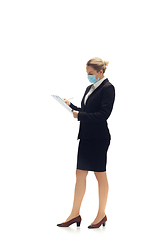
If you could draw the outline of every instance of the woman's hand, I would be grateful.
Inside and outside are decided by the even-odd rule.
[[[73,117],[78,119],[78,115],[79,111],[74,111],[73,109],[72,113],[73,111]]]
[[[73,109],[72,113],[73,111],[73,117],[78,119],[78,115],[79,111],[74,111]],[[63,98],[62,98],[66,104],[70,105],[70,103],[67,99]]]
[[[70,105],[70,103],[67,99],[63,98],[62,98],[65,102],[66,104]]]

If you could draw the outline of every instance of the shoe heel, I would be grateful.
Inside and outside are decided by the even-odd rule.
[[[77,227],[80,227],[81,222],[77,222]]]
[[[104,222],[103,225],[104,227],[106,224],[106,222]]]

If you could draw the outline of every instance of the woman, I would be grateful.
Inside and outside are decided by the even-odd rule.
[[[76,222],[79,227],[81,222],[81,217],[79,213],[82,201],[85,193],[86,187],[86,178],[89,171],[94,171],[94,173],[98,182],[99,194],[99,207],[97,215],[95,219],[92,223],[88,228],[99,228],[103,224],[104,227],[107,220],[105,213],[105,209],[107,201],[108,191],[108,182],[106,173],[107,153],[111,138],[106,120],[108,119],[111,113],[113,107],[115,96],[115,91],[114,87],[108,80],[104,75],[106,68],[109,62],[105,62],[98,58],[93,58],[88,61],[86,66],[86,70],[88,74],[88,79],[93,85],[88,86],[82,99],[81,108],[78,108],[74,105],[65,99],[64,100],[73,110],[73,117],[78,119],[80,122],[80,126],[79,130],[78,139],[80,139],[78,151],[77,165],[76,174],[76,181],[74,198],[73,207],[70,215],[64,223],[56,225],[62,227],[67,227]]]

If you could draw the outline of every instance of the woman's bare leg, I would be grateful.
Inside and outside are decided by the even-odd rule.
[[[97,215],[93,223],[91,224],[96,224],[102,220],[104,218],[105,214],[105,210],[107,202],[108,192],[109,188],[106,172],[94,172],[97,180],[98,182],[99,198],[99,207]]]
[[[88,172],[89,171],[85,171],[77,169],[76,172],[76,180],[75,189],[73,205],[72,210],[70,216],[65,220],[67,221],[71,220],[73,218],[78,217],[76,216],[80,215],[80,209],[83,198],[85,193],[86,187],[86,179]]]

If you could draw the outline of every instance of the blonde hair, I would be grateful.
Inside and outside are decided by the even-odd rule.
[[[103,70],[103,74],[105,72],[107,67],[105,66],[108,66],[109,62],[105,61],[104,61],[101,59],[97,57],[91,59],[87,62],[87,66],[91,66],[92,67],[98,72],[101,70]]]

